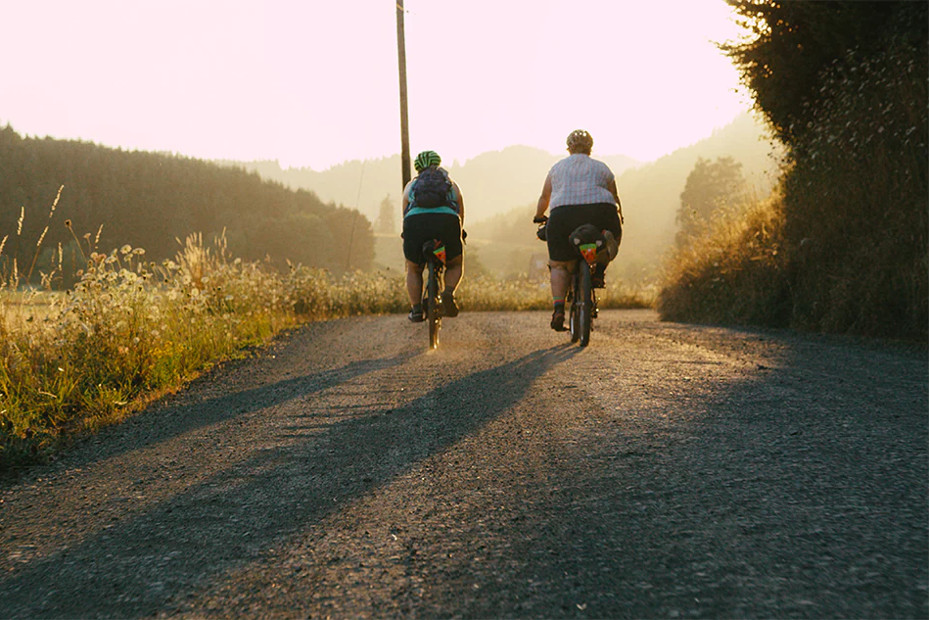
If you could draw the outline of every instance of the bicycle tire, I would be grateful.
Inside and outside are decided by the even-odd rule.
[[[441,326],[441,317],[439,303],[439,284],[436,264],[434,260],[428,260],[428,274],[426,296],[427,298],[426,303],[427,317],[429,336],[429,349],[437,349],[439,344],[439,333]]]
[[[572,283],[566,297],[566,304],[569,314],[569,328],[570,340],[573,344],[578,341],[580,333],[579,313],[575,303],[577,296],[575,292],[577,288],[577,278],[573,276]]]
[[[586,261],[580,261],[579,270],[579,290],[578,294],[579,300],[578,306],[579,336],[579,346],[586,347],[589,343],[592,324],[593,300],[593,287],[590,268]]]

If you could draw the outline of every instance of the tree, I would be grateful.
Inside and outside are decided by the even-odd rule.
[[[752,36],[751,40],[721,46],[741,71],[743,81],[754,94],[758,107],[768,118],[780,139],[792,149],[814,122],[813,115],[830,92],[822,86],[823,72],[849,62],[847,52],[856,50],[858,56],[872,56],[883,49],[892,35],[926,39],[927,23],[927,2],[887,2],[844,0],[821,1],[727,0],[740,18],[740,23]]]
[[[382,201],[380,205],[378,217],[375,224],[375,231],[379,233],[392,234],[396,232],[394,214],[395,216],[395,206],[389,194]]]
[[[729,0],[751,36],[736,44],[722,46],[736,64],[758,107],[786,146],[790,161],[781,180],[782,238],[775,244],[791,295],[786,324],[832,331],[927,338],[928,313],[927,238],[928,197],[927,124],[928,2]]]
[[[736,206],[744,197],[745,183],[741,170],[742,166],[731,157],[722,157],[713,162],[704,158],[699,158],[687,178],[684,191],[680,195],[681,205],[677,213],[676,220],[680,227],[676,240],[679,245],[684,245],[692,238],[701,233],[712,220],[728,207]]]

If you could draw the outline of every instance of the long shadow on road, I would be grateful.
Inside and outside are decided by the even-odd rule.
[[[198,586],[258,560],[281,540],[304,530],[355,499],[403,474],[429,455],[450,446],[502,414],[520,401],[537,378],[577,353],[578,348],[561,346],[534,352],[516,360],[443,385],[400,408],[390,411],[354,412],[354,417],[338,421],[310,436],[294,437],[262,450],[135,517],[117,521],[92,537],[35,560],[0,581],[0,615],[37,617],[138,616],[169,612]],[[290,399],[361,372],[364,366],[321,377],[317,381],[295,380],[261,388],[250,394],[250,402],[267,407],[269,398]],[[230,403],[214,403],[217,416]],[[384,361],[387,365],[403,362],[402,358]]]
[[[459,565],[417,566],[426,582],[438,571],[463,577],[459,588],[432,588],[432,600],[418,601],[420,613],[440,616],[452,609],[462,617],[522,617],[905,618],[927,617],[927,361],[925,355],[887,354],[845,344],[831,349],[806,338],[785,339],[783,357],[770,367],[708,365],[699,378],[632,389],[616,412],[591,406],[580,417],[596,421],[589,431],[560,446],[549,446],[547,463],[532,463],[558,472],[557,482],[522,492],[520,504],[496,512],[478,506],[482,519],[463,517],[472,529],[465,540],[501,540],[493,575],[481,572],[493,559],[475,562],[473,552],[462,557]],[[508,584],[506,601],[489,595],[500,581]]]
[[[239,416],[244,416],[331,388],[363,375],[399,366],[417,355],[411,351],[390,357],[356,361],[340,367],[287,379],[239,391],[230,391],[214,398],[193,402],[184,397],[177,403],[162,403],[157,413],[131,419],[122,425],[105,429],[91,440],[99,445],[92,456],[81,454],[76,457],[75,467],[83,468],[95,462],[165,442],[193,431],[226,421]],[[144,434],[140,444],[140,434],[133,425],[145,425]]]

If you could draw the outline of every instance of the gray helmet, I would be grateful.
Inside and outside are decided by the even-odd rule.
[[[593,146],[593,137],[585,130],[578,129],[571,132],[566,139],[566,143],[569,149],[573,151],[590,151]]]

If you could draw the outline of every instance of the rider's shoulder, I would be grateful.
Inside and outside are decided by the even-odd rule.
[[[603,161],[591,158],[591,162],[596,166],[609,173],[613,176],[613,173],[609,165]]]

